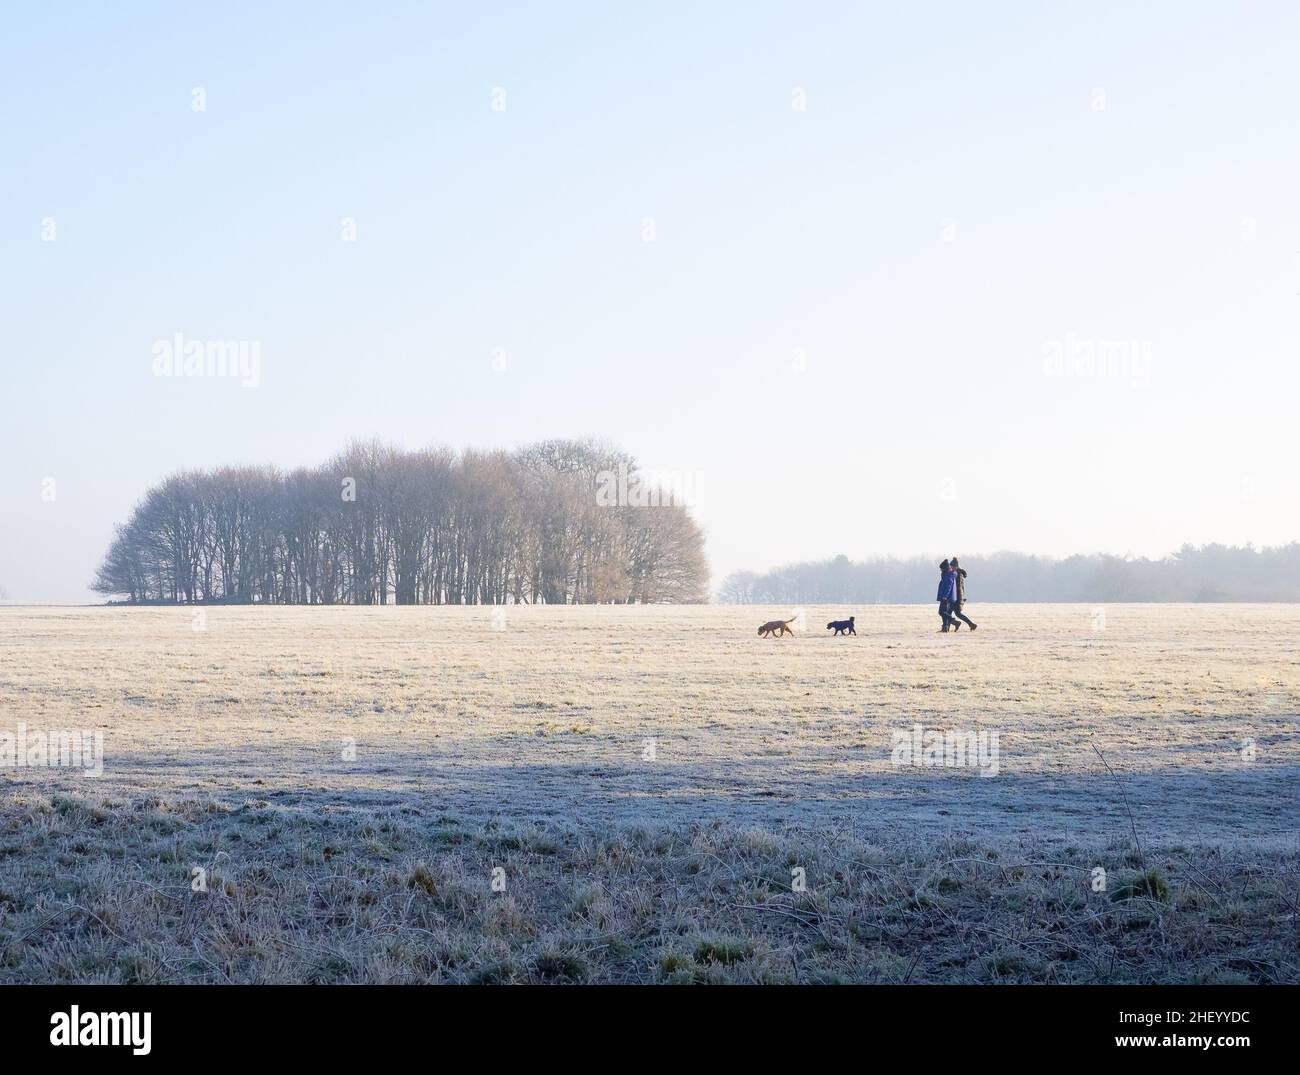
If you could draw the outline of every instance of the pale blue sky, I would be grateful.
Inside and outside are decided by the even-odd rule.
[[[317,463],[354,437],[378,435],[404,445],[513,446],[543,437],[597,435],[619,442],[651,469],[698,474],[715,584],[727,571],[828,555],[996,550],[1167,553],[1185,541],[1280,542],[1300,537],[1294,474],[1300,359],[1300,12],[1293,4],[1092,3],[971,5],[697,4],[129,5],[8,3],[0,14],[0,288],[5,344],[0,370],[7,494],[0,502],[0,585],[18,600],[81,600],[113,528],[147,487],[175,469],[235,462]],[[261,385],[153,377],[151,345],[173,335],[261,342]],[[1151,351],[1151,378],[1045,376],[1044,350],[1064,339],[1139,341]],[[357,242],[341,240],[342,218],[357,220]]]

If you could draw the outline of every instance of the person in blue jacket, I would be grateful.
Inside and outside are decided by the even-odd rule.
[[[945,559],[940,564],[941,575],[936,598],[939,604],[939,613],[942,623],[941,631],[946,633],[955,622],[951,615],[951,609],[957,598],[957,575],[951,568],[949,560]]]

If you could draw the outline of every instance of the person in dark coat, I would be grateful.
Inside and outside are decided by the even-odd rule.
[[[955,579],[955,592],[950,614],[954,631],[959,630],[961,622],[965,622],[973,632],[977,628],[977,624],[970,620],[962,611],[965,600],[965,581],[967,574],[966,570],[959,565],[958,558],[954,556],[949,563]]]
[[[950,561],[945,560],[940,563],[941,575],[936,598],[942,623],[941,631],[947,633],[954,621],[951,616],[951,609],[957,595],[957,574],[951,570]]]

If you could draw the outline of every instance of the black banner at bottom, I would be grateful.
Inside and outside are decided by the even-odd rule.
[[[923,1057],[970,1057],[981,1049],[1042,1050],[1083,1060],[1127,1053],[1172,1055],[1243,1053],[1256,1058],[1293,1052],[1300,987],[1176,986],[1080,987],[1054,986],[600,987],[46,986],[11,986],[0,989],[0,1018],[7,1054],[56,1060],[59,1053],[91,1062],[109,1052],[142,1062],[192,1059],[218,1048],[286,1061],[379,1059],[431,1043],[483,1049],[495,1057],[567,1043],[566,1049],[609,1043],[627,1045],[698,1031],[716,1043],[804,1053],[853,1037],[861,1048],[877,1046]]]

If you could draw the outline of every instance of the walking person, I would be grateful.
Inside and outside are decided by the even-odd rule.
[[[956,599],[957,591],[957,574],[951,570],[950,561],[945,559],[940,565],[941,575],[936,598],[942,623],[941,632],[947,633],[954,622],[951,615],[951,609]]]
[[[960,630],[960,622],[965,622],[973,632],[978,626],[961,611],[965,601],[965,581],[967,574],[966,570],[959,565],[958,559],[955,555],[950,561],[950,568],[954,576],[955,584],[954,598],[951,606],[950,613],[954,631]]]

